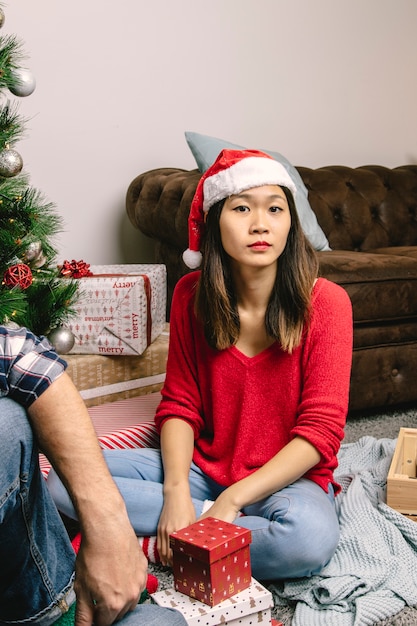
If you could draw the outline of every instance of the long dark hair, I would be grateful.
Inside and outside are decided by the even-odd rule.
[[[283,350],[290,352],[300,344],[305,326],[309,322],[311,294],[318,271],[318,261],[316,253],[304,234],[299,220],[292,194],[286,187],[282,187],[290,209],[291,224],[285,248],[278,260],[278,269],[274,286],[270,297],[265,316],[265,326],[268,335],[279,342]],[[197,288],[195,304],[196,315],[203,325],[207,342],[214,348],[220,350],[235,344],[239,337],[240,325],[235,288],[229,258],[222,245],[219,224],[220,216],[225,202],[225,198],[211,207],[207,215],[202,246],[203,259],[201,273]]]

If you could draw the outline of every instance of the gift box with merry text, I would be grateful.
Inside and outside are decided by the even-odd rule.
[[[167,589],[151,594],[152,601],[163,607],[176,609],[181,612],[189,626],[215,626],[219,625],[230,626],[240,626],[260,624],[270,626],[274,623],[279,626],[280,622],[271,622],[271,609],[273,605],[272,594],[252,577],[249,587],[212,607],[206,605],[174,589]]]
[[[173,572],[175,589],[208,605],[212,606],[249,587],[251,580],[250,549],[251,533],[248,529],[213,518],[208,517],[175,532],[170,535],[170,545],[173,551]]]
[[[68,365],[67,371],[88,407],[110,403],[120,400],[153,393],[161,390],[165,379],[166,365],[169,340],[169,323],[166,323],[162,332],[141,355],[115,356],[100,355],[70,354],[63,356]]]
[[[75,306],[76,314],[69,321],[68,325],[75,338],[75,342],[70,354],[95,354],[119,356],[124,355],[140,355],[164,330],[166,314],[166,266],[159,264],[126,264],[122,265],[90,265],[91,275],[79,279],[79,298]]]

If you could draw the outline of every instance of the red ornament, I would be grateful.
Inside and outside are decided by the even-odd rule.
[[[89,269],[91,264],[86,263],[82,260],[78,261],[73,260],[71,261],[65,260],[60,268],[60,274],[65,277],[80,278],[93,275]]]
[[[4,274],[3,282],[7,286],[11,288],[17,286],[23,289],[27,289],[32,284],[33,278],[31,270],[29,266],[25,264],[16,264],[8,268]]]

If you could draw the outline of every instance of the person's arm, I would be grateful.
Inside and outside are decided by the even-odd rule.
[[[305,473],[319,462],[320,455],[316,448],[306,440],[300,437],[296,437],[283,448],[271,459],[260,468],[243,479],[231,485],[221,493],[210,508],[201,518],[211,516],[229,522],[233,522],[244,507],[263,499],[287,486],[302,477]]]
[[[164,483],[163,487],[164,503],[158,526],[157,545],[162,564],[167,565],[172,564],[172,552],[169,545],[169,534],[194,522],[196,518],[193,504],[191,499],[189,483],[189,473],[194,447],[194,432],[190,425],[183,420],[174,418],[166,420],[163,424],[160,435],[162,457],[164,469]]]
[[[51,383],[48,387],[28,408],[28,413],[40,446],[54,467],[71,496],[81,526],[82,542],[76,562],[75,590],[77,597],[76,626],[86,626],[94,623],[101,626],[109,625],[135,607],[146,584],[147,572],[147,562],[128,519],[124,503],[108,470],[101,452],[95,431],[84,403],[68,375],[64,373]]]
[[[165,382],[162,392],[162,399],[155,416],[155,423],[160,435],[162,460],[164,468],[164,483],[163,487],[164,503],[158,526],[157,546],[163,564],[172,564],[172,552],[169,546],[169,534],[194,522],[196,517],[190,493],[189,480],[189,472],[194,450],[194,443],[204,425],[204,421],[202,413],[198,357],[196,351],[198,341],[196,338],[198,325],[194,313],[194,297],[198,273],[192,273],[183,277],[176,285],[173,296],[170,317],[170,337]]]

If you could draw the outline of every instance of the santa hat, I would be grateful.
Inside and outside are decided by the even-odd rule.
[[[202,258],[200,248],[204,225],[205,215],[214,204],[223,199],[248,189],[265,185],[276,185],[287,187],[295,197],[296,187],[294,182],[283,165],[265,153],[255,150],[237,150],[223,149],[212,166],[208,168],[199,181],[191,206],[188,222],[189,248],[183,253],[183,260],[190,269],[195,269],[200,266]]]

